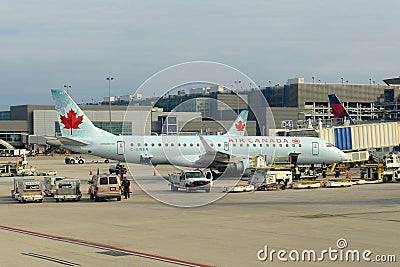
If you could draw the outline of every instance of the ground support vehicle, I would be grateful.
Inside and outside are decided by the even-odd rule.
[[[292,171],[290,170],[268,169],[269,168],[264,169],[258,168],[251,177],[248,183],[254,185],[255,190],[259,191],[272,190],[280,189],[285,190],[287,186],[292,183]]]
[[[88,192],[91,199],[95,199],[96,202],[102,199],[106,199],[115,198],[119,201],[121,200],[121,183],[120,178],[115,175],[101,174],[99,175],[93,175],[91,180],[89,182],[88,180],[89,186]]]
[[[400,154],[398,153],[390,153],[385,156],[384,166],[383,181],[384,182],[393,182],[400,181]]]
[[[224,187],[223,192],[232,193],[247,192],[251,192],[255,191],[255,189],[254,185],[250,184],[239,184],[234,186],[228,187]]]
[[[11,191],[11,193],[12,197],[13,197],[20,202],[42,202],[44,198],[44,196],[42,188],[42,182],[38,180],[30,178],[14,178],[14,187]]]
[[[68,164],[83,164],[85,163],[85,159],[81,157],[66,157],[65,159],[65,163]]]
[[[41,176],[53,176],[57,175],[57,171],[53,170],[44,170],[46,171],[42,171],[38,172],[38,175]]]
[[[352,186],[352,184],[351,180],[347,179],[328,179],[323,182],[323,186],[329,188],[344,187],[348,187]]]
[[[322,183],[314,180],[297,180],[292,182],[291,187],[293,189],[313,189],[320,188]]]
[[[213,182],[212,176],[211,172],[204,173],[200,170],[195,170],[191,171],[183,171],[176,173],[170,173],[168,177],[170,184],[171,191],[178,191],[178,189],[183,189],[189,192],[199,190],[203,190],[206,192],[210,192]]]
[[[16,172],[17,166],[16,168],[16,163],[8,162],[1,162],[0,165],[0,177],[3,176],[10,176],[10,177],[15,175],[17,171]]]
[[[61,199],[62,201],[69,200],[78,201],[81,199],[82,195],[80,188],[80,180],[78,179],[66,178],[67,179],[57,180],[55,183],[55,190],[54,197],[58,203]]]
[[[44,177],[44,192],[46,196],[54,196],[54,194],[56,190],[56,181],[58,181],[64,179],[64,177],[58,177],[52,176],[54,177]]]

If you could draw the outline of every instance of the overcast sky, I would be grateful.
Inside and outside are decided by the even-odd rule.
[[[227,64],[242,71],[260,85],[267,85],[269,80],[276,84],[285,84],[288,78],[303,77],[310,83],[312,78],[330,83],[340,83],[341,76],[350,83],[369,83],[369,77],[381,84],[383,79],[400,75],[400,49],[399,20],[400,0],[336,0],[226,1],[149,0],[144,1],[122,0],[71,0],[65,1],[43,0],[0,1],[0,67],[1,87],[0,110],[8,110],[10,105],[29,104],[52,104],[50,89],[61,88],[67,83],[71,85],[72,96],[77,102],[99,100],[108,94],[108,84],[104,77],[111,75],[116,78],[112,83],[112,95],[125,95],[131,93],[150,76],[166,67],[179,63],[196,60],[208,60]]]

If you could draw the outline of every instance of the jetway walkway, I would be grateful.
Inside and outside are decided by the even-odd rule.
[[[369,156],[368,150],[395,147],[399,146],[400,142],[400,125],[396,122],[379,122],[377,123],[361,124],[357,125],[339,126],[328,128],[320,128],[318,132],[320,138],[330,142],[346,153],[349,158],[349,160],[355,162],[368,160]]]

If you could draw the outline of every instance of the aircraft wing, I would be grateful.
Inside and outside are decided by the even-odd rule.
[[[202,144],[206,151],[206,153],[201,156],[196,162],[197,164],[205,166],[218,167],[226,167],[230,163],[238,161],[242,159],[241,157],[237,157],[230,154],[218,151],[211,147],[204,138],[205,137],[200,136],[200,139]]]

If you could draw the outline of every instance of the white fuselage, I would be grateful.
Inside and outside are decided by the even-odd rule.
[[[199,136],[105,136],[94,139],[84,140],[90,145],[80,146],[63,146],[74,151],[79,152],[96,155],[102,157],[130,163],[142,163],[141,158],[146,157],[151,157],[152,164],[171,164],[190,167],[209,167],[203,162],[199,163],[198,160],[206,153],[206,149]],[[313,164],[341,162],[347,160],[346,156],[343,152],[326,141],[318,138],[311,137],[249,136],[235,137],[223,135],[224,136],[203,136],[204,140],[216,151],[236,157],[246,158],[257,155],[266,155],[271,159],[275,156],[287,156],[292,153],[298,153],[298,164]]]

